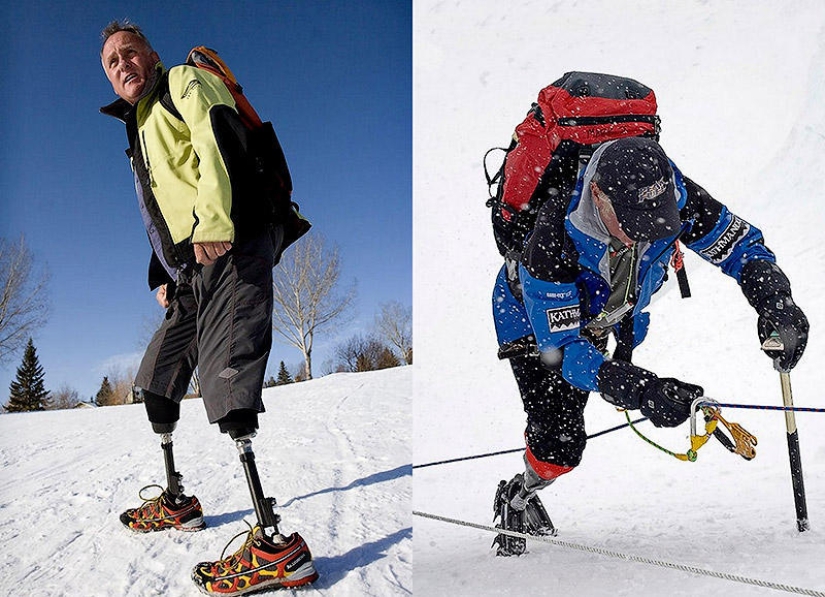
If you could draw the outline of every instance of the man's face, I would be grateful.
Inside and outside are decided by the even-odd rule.
[[[635,242],[623,230],[615,212],[607,196],[598,186],[595,182],[591,182],[591,192],[600,217],[608,231],[613,237],[619,240],[627,246],[632,246]]]
[[[102,65],[115,93],[130,104],[134,104],[142,95],[147,85],[151,81],[154,74],[154,68],[159,60],[157,53],[149,49],[145,41],[135,34],[125,31],[121,31],[112,35],[106,40],[101,55]]]

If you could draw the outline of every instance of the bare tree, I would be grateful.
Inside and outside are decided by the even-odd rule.
[[[401,359],[407,364],[412,364],[412,309],[396,301],[381,304],[379,313],[376,317],[375,323],[378,334],[392,346],[398,350]]]
[[[124,367],[117,365],[113,365],[108,368],[107,373],[103,378],[100,388],[95,397],[95,401],[98,406],[106,406],[128,404],[133,403],[133,382],[135,375],[134,367]]]
[[[301,351],[304,361],[304,379],[312,379],[312,353],[315,334],[336,319],[345,314],[355,298],[356,293],[354,284],[344,290],[339,289],[341,264],[337,248],[327,248],[324,239],[316,233],[310,232],[285,255],[274,272],[274,300],[273,329],[288,343]]]
[[[51,410],[66,409],[71,409],[81,402],[79,398],[78,392],[66,384],[64,384],[51,394],[51,405],[47,408]]]
[[[377,338],[372,336],[363,337],[357,334],[336,347],[335,354],[339,361],[335,366],[335,372],[359,372],[379,370],[399,366],[400,362],[391,349]]]
[[[112,400],[111,404],[128,404],[133,402],[133,387],[136,374],[135,368],[132,366],[113,365],[108,368],[107,376],[112,392]]]
[[[12,243],[0,237],[0,363],[4,362],[9,356],[24,346],[34,330],[43,325],[48,317],[48,300],[46,294],[48,275],[44,270],[38,274],[33,269],[34,260],[22,237],[18,243]]]

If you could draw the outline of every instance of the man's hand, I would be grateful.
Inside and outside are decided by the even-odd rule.
[[[809,324],[805,315],[790,297],[776,297],[774,303],[767,302],[764,309],[759,315],[757,328],[760,341],[763,345],[767,339],[776,334],[781,341],[783,348],[779,351],[765,351],[774,361],[775,368],[781,372],[786,373],[793,369],[803,354],[808,340]]]
[[[638,409],[657,427],[675,427],[687,420],[691,414],[690,407],[695,399],[703,396],[703,388],[672,378],[660,378],[651,372],[626,362],[615,360],[607,360],[600,367],[597,380],[599,390],[605,400],[619,407],[627,409]]]
[[[202,243],[193,243],[194,252],[197,263],[206,266],[212,265],[216,260],[229,251],[232,247],[231,242],[206,242]]]
[[[793,369],[801,357],[807,344],[809,324],[805,315],[792,299],[790,283],[786,276],[776,264],[765,260],[755,260],[743,265],[740,277],[740,284],[744,294],[759,316],[757,327],[760,343],[764,345],[765,341],[774,334],[778,335],[783,347],[780,351],[765,351],[774,360],[775,368],[786,373]]]
[[[167,283],[158,288],[156,295],[156,299],[158,303],[161,307],[165,309],[169,307],[170,303],[167,297]]]
[[[641,413],[649,418],[655,427],[676,427],[688,419],[691,413],[690,409],[693,401],[703,396],[703,389],[699,386],[691,384],[672,378],[660,378],[641,392],[640,409]]]

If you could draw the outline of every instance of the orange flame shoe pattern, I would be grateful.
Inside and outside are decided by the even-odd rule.
[[[196,496],[181,496],[183,502],[179,504],[169,498],[165,490],[159,497],[149,499],[143,498],[142,489],[140,495],[144,502],[140,507],[127,510],[120,515],[121,522],[130,530],[141,533],[164,530],[172,528],[183,531],[199,531],[206,527],[201,506]]]
[[[234,596],[271,589],[298,587],[314,582],[318,577],[309,548],[301,536],[297,532],[285,538],[285,543],[274,544],[264,537],[258,525],[247,533],[247,538],[239,550],[229,557],[213,562],[202,562],[193,569],[193,580],[202,592],[209,595]]]

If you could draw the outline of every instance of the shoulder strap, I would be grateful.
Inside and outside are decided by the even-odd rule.
[[[158,84],[158,95],[160,104],[177,119],[183,122],[183,119],[180,113],[175,106],[172,99],[169,87],[169,83],[168,79],[169,75],[169,71],[166,71]]]

